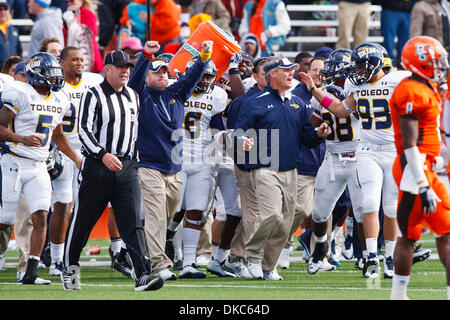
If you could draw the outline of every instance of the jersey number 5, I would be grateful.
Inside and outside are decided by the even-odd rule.
[[[54,117],[51,115],[41,115],[43,114],[39,115],[38,122],[36,127],[35,132],[44,135],[44,138],[41,143],[41,146],[44,147],[47,145],[49,138],[50,130],[50,126]]]

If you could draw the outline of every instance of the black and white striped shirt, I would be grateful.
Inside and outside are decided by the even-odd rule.
[[[106,152],[111,153],[115,155],[136,157],[136,139],[137,139],[139,99],[138,94],[126,85],[121,92],[116,92],[105,79],[102,83],[90,88],[83,96],[80,102],[79,118],[79,133],[83,154],[96,158],[101,159]]]

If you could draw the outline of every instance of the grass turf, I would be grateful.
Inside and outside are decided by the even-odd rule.
[[[134,292],[134,281],[126,278],[119,273],[113,271],[109,266],[81,266],[81,277],[82,291],[64,291],[59,277],[48,277],[48,269],[39,269],[38,273],[44,278],[52,280],[52,284],[47,286],[23,285],[16,282],[16,267],[11,267],[11,263],[17,262],[18,250],[7,250],[6,255],[9,267],[0,272],[0,300],[179,300],[262,300],[266,301],[285,300],[383,300],[389,299],[392,280],[383,278],[381,273],[381,278],[376,280],[364,279],[360,270],[354,268],[354,261],[341,261],[341,266],[332,272],[324,272],[314,275],[309,275],[306,270],[306,265],[304,261],[292,262],[288,270],[279,269],[279,274],[285,279],[281,281],[268,281],[234,278],[220,278],[209,273],[205,279],[166,281],[163,288],[156,291]],[[409,299],[426,300],[446,300],[446,277],[444,269],[439,260],[427,260],[414,265],[408,289]],[[109,240],[90,240],[88,246],[99,245],[102,249],[99,256],[88,256],[83,253],[81,261],[88,261],[92,259],[99,261],[111,261],[107,252]],[[422,241],[422,248],[430,248],[436,253],[435,245],[432,235],[424,235]],[[302,253],[294,250],[293,257],[300,257]],[[206,271],[206,267],[200,267],[200,270]]]

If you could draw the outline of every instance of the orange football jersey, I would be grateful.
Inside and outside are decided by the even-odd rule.
[[[400,116],[405,115],[409,115],[418,118],[418,138],[417,145],[420,152],[432,156],[439,156],[440,152],[440,143],[439,118],[442,112],[441,103],[441,97],[436,87],[433,83],[429,82],[429,86],[423,83],[408,78],[404,78],[394,90],[390,100],[391,114],[394,130],[396,148],[399,155],[404,154],[402,137],[400,127]]]

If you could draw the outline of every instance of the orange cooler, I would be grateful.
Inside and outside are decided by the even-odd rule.
[[[194,56],[199,54],[201,50],[201,45],[204,40],[213,40],[213,49],[211,58],[215,64],[217,71],[217,81],[227,71],[230,59],[235,52],[241,52],[241,48],[232,35],[228,34],[211,21],[207,21],[200,24],[194,32],[176,53],[169,63],[171,73],[175,76],[177,76],[175,70],[179,72],[184,73],[188,61]]]

